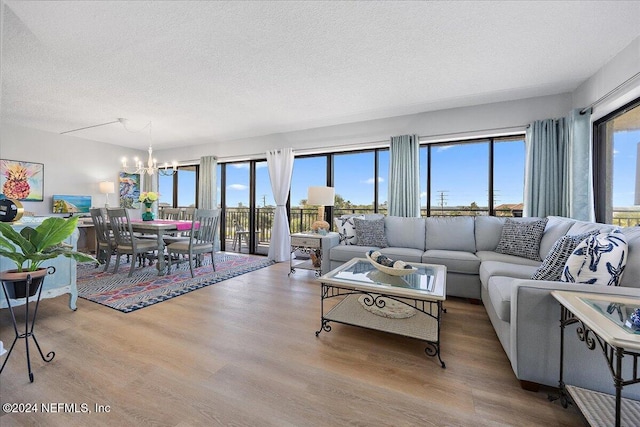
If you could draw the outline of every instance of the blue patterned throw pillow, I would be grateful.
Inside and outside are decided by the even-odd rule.
[[[356,218],[361,219],[365,219],[364,215],[355,216],[352,215],[348,216],[343,216],[334,218],[334,222],[337,230],[340,236],[340,245],[357,245],[357,239],[356,235],[354,219]]]
[[[540,261],[540,244],[548,219],[544,218],[539,220],[531,221],[516,221],[509,219],[506,220],[502,230],[501,238],[494,252],[517,256],[533,260]]]
[[[588,237],[577,246],[567,261],[563,270],[561,281],[565,282],[617,286],[619,285],[626,265],[628,250],[628,245],[624,234],[619,230],[608,233],[602,233]]]
[[[578,245],[589,236],[597,234],[598,231],[588,232],[577,235],[565,235],[556,241],[549,253],[532,277],[533,280],[560,281],[566,263],[569,258]]]

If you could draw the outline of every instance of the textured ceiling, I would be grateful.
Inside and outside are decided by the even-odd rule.
[[[2,60],[2,121],[57,133],[123,118],[130,119],[129,128],[136,130],[153,121],[153,147],[162,148],[207,143],[434,110],[572,91],[640,35],[640,1],[474,2],[314,2],[79,1],[4,1]],[[149,141],[143,134],[128,133],[118,123],[69,134],[75,136],[143,149]]]

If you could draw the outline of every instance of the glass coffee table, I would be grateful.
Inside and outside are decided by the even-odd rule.
[[[330,322],[334,322],[387,332],[426,341],[425,353],[429,356],[438,358],[443,368],[447,367],[440,356],[440,327],[443,304],[446,298],[446,267],[441,265],[409,263],[416,271],[404,276],[393,276],[379,271],[366,258],[355,258],[317,279],[321,282],[321,326],[316,335],[323,331],[331,331]],[[326,300],[334,298],[341,300],[325,311]]]

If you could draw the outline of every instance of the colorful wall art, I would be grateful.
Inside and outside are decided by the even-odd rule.
[[[0,188],[5,197],[11,199],[25,201],[43,201],[44,187],[44,164],[4,159],[0,159]]]
[[[139,200],[141,179],[140,174],[133,174],[124,172],[120,172],[119,177],[119,187],[120,207],[125,208],[139,208],[140,204]]]

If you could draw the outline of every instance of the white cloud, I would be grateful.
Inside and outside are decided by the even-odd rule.
[[[249,163],[232,163],[231,166],[237,169],[248,169],[249,167]]]
[[[615,155],[619,154],[619,151],[614,149],[613,151],[613,155]]]
[[[248,189],[248,186],[243,184],[232,184],[227,187],[227,188],[232,190],[243,191]]]
[[[420,198],[422,199],[426,199],[427,195],[427,193],[425,192],[421,192],[420,194]]]
[[[447,145],[443,146],[439,146],[436,148],[436,152],[440,152],[445,151],[454,147],[454,145]]]
[[[361,183],[368,184],[373,184],[377,181],[373,178],[369,178],[369,179],[362,181],[361,182]],[[378,183],[380,183],[384,182],[384,179],[382,177],[378,177],[377,180]]]

